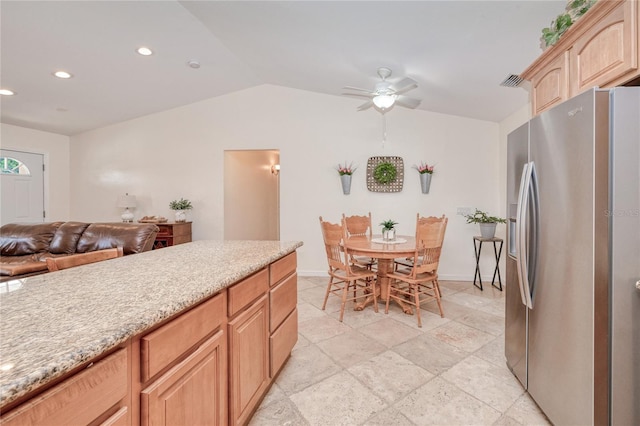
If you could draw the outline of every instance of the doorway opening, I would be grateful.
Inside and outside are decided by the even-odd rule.
[[[280,159],[279,150],[230,150],[224,152],[224,240],[279,240],[280,234],[279,215],[279,175]]]

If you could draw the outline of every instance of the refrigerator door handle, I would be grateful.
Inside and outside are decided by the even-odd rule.
[[[528,233],[526,239],[527,254],[524,261],[526,266],[523,276],[523,282],[524,294],[527,301],[526,305],[529,309],[533,309],[533,303],[535,291],[536,270],[536,266],[538,262],[538,248],[539,234],[540,208],[538,188],[538,176],[535,163],[532,161],[529,165],[529,177],[528,188],[529,196],[527,199],[527,204],[523,214],[530,222],[526,223]],[[527,215],[530,211],[531,216]]]
[[[527,306],[527,300],[525,295],[524,282],[524,277],[523,273],[526,268],[525,261],[525,251],[522,250],[527,245],[522,243],[525,236],[526,227],[524,225],[524,213],[527,211],[523,208],[526,202],[525,200],[528,196],[528,188],[527,177],[529,174],[529,163],[525,163],[523,167],[520,183],[516,215],[515,238],[515,250],[518,282],[522,304]]]
[[[530,193],[529,201],[532,207],[530,210],[531,214],[531,226],[529,236],[531,243],[528,247],[530,250],[527,254],[527,272],[525,289],[525,293],[527,300],[527,306],[533,310],[533,306],[535,291],[535,282],[538,256],[539,236],[539,227],[540,214],[538,180],[535,163],[531,162],[529,167],[531,176],[529,189]]]

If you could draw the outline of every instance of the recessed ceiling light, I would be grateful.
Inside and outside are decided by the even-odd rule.
[[[146,47],[141,47],[137,49],[137,51],[140,55],[147,56],[154,54],[152,53],[154,52],[150,49]]]
[[[15,95],[16,93],[8,89],[0,89],[0,95],[9,96]]]
[[[187,62],[187,65],[191,68],[196,69],[200,68],[200,63],[198,61],[194,60],[191,60]]]
[[[72,78],[72,74],[69,73],[65,71],[57,71],[52,74],[55,76],[62,79],[67,79]]]

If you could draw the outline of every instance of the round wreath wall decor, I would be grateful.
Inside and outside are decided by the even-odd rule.
[[[389,193],[402,192],[404,177],[404,168],[403,159],[398,156],[375,156],[369,158],[367,162],[366,177],[367,189],[372,192]]]
[[[373,175],[377,183],[382,184],[387,184],[394,181],[397,176],[397,169],[395,165],[389,162],[382,162],[375,167]]]

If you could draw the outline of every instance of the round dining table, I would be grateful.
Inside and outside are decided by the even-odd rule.
[[[377,259],[377,281],[380,292],[380,299],[386,302],[388,289],[390,282],[390,278],[386,275],[394,270],[394,259],[401,258],[413,257],[415,254],[416,245],[414,236],[397,236],[395,241],[384,242],[382,235],[364,236],[359,235],[349,237],[344,243],[344,247],[348,250],[349,254],[361,256],[365,256]],[[369,303],[373,302],[373,295],[363,302],[356,306],[356,310],[361,310]],[[399,302],[405,314],[413,314],[411,307]]]

